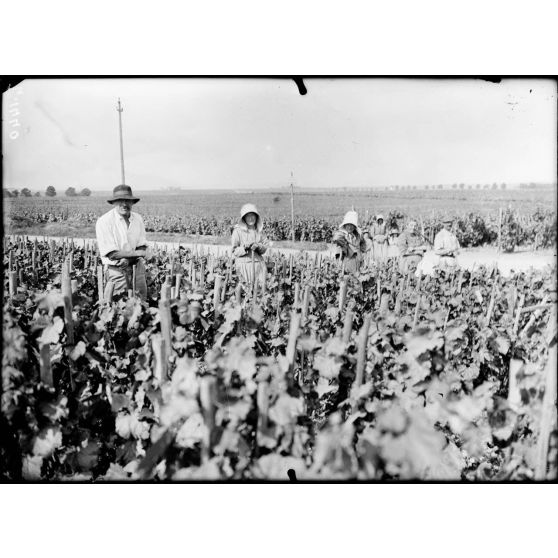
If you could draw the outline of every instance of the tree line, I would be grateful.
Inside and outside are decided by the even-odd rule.
[[[33,194],[29,188],[22,188],[21,190],[15,189],[9,189],[3,188],[3,196],[8,198],[15,197],[41,197],[41,192],[37,191]],[[79,193],[74,187],[70,187],[65,190],[64,195],[69,197],[82,196],[86,197],[91,195],[92,191],[88,188],[83,188]],[[46,188],[44,195],[48,197],[55,197],[57,194],[56,189],[51,185]]]

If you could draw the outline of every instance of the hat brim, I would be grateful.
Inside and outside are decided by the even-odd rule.
[[[121,196],[117,197],[114,197],[106,201],[110,204],[112,204],[118,201],[123,200],[132,201],[134,204],[140,201],[140,198],[139,198],[132,196]]]

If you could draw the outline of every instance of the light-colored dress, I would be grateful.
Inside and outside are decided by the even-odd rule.
[[[377,262],[384,262],[387,258],[388,238],[385,223],[380,224],[376,222],[370,227],[370,231],[369,233],[372,240],[372,258]]]
[[[434,250],[439,259],[437,266],[441,269],[453,269],[458,266],[456,257],[460,249],[459,241],[455,235],[446,229],[442,229],[437,234],[434,240]],[[441,255],[441,252],[451,250],[453,254],[449,255]]]
[[[262,232],[256,229],[250,229],[244,223],[236,224],[233,230],[231,244],[237,272],[242,282],[252,285],[254,281],[254,271],[259,282],[263,275],[263,265],[264,267],[263,255],[269,246],[269,242]],[[254,244],[257,244],[256,249],[252,251],[249,247]]]

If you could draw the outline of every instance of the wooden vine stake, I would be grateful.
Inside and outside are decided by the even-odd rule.
[[[493,286],[491,296],[487,313],[485,319],[485,327],[488,327],[490,323],[494,307],[495,301],[495,297],[496,283],[494,283]]]
[[[302,321],[305,322],[307,318],[307,317],[309,302],[310,286],[306,284],[304,291],[302,307]]]
[[[103,266],[98,264],[97,269],[97,273],[98,295],[98,300],[99,304],[102,304],[103,302],[104,285],[103,284]]]
[[[201,452],[202,462],[205,463],[210,459],[212,447],[211,448],[212,433],[215,426],[215,416],[216,410],[215,401],[217,397],[216,388],[216,377],[207,375],[200,378],[200,401],[204,420],[206,428],[202,439]]]
[[[369,331],[371,323],[371,317],[366,315],[363,325],[360,330],[358,336],[357,359],[355,380],[353,386],[358,389],[362,384],[366,358],[366,351]]]
[[[41,346],[40,353],[40,377],[42,382],[49,386],[53,387],[53,380],[51,364],[50,347],[50,343],[45,343]]]
[[[261,381],[258,383],[257,394],[257,403],[258,417],[257,430],[258,446],[262,446],[262,438],[268,426],[269,396],[269,384],[265,381]]]
[[[342,340],[345,345],[349,343],[353,325],[353,311],[347,308],[344,318],[343,327]]]
[[[182,274],[178,272],[175,276],[174,296],[174,298],[179,298],[181,285],[182,279]]]
[[[13,298],[17,292],[17,272],[15,271],[9,271],[9,294],[10,298]]]
[[[109,280],[106,285],[105,287],[104,298],[104,303],[108,303],[108,304],[112,303],[115,285],[113,281]]]
[[[137,270],[137,266],[135,263],[132,268],[132,297],[135,297],[136,295],[136,284]]]
[[[67,334],[67,338],[68,344],[73,345],[74,343],[74,327],[72,315],[72,290],[68,264],[64,264],[62,270],[62,292],[64,303],[64,310]]]
[[[500,206],[499,211],[498,230],[498,239],[497,252],[500,253],[501,249],[501,239],[502,219],[502,209]]]
[[[293,298],[293,308],[295,309],[299,307],[300,303],[300,285],[298,282],[295,284],[295,288]]]
[[[299,331],[300,323],[300,314],[294,310],[291,314],[289,336],[286,351],[286,356],[288,363],[290,372],[292,370],[294,365],[296,353],[296,347],[297,339]]]
[[[339,288],[338,309],[338,310],[341,315],[345,306],[347,290],[347,282],[346,280],[342,280],[341,279]]]
[[[220,310],[221,292],[222,284],[223,280],[223,276],[219,275],[215,275],[215,279],[213,295],[214,314],[216,318],[219,314]]]
[[[159,311],[159,316],[161,327],[161,331],[162,337],[165,343],[164,354],[165,361],[167,361],[172,347],[172,334],[171,319],[170,302],[168,298],[160,299],[158,307]]]
[[[549,348],[548,358],[545,370],[545,390],[542,405],[542,413],[538,440],[537,445],[537,455],[535,471],[535,480],[539,481],[547,479],[548,456],[549,442],[553,427],[556,420],[557,376],[556,370],[557,362],[557,347],[556,344]],[[551,319],[555,319],[556,314],[551,312]]]
[[[160,385],[168,379],[168,362],[166,358],[165,342],[162,336],[158,334],[156,334],[151,337],[152,341],[152,349],[154,357],[154,363],[153,374]]]
[[[418,322],[418,320],[421,304],[421,297],[419,294],[415,308],[415,309],[412,326],[412,330],[414,330],[415,329]]]
[[[235,290],[235,301],[237,305],[240,305],[242,301],[242,285],[239,281],[239,283],[237,283]]]
[[[507,401],[513,409],[517,409],[521,402],[520,392],[517,380],[517,375],[519,371],[524,364],[522,360],[518,359],[512,358],[509,364],[509,372],[508,395]]]
[[[523,292],[520,297],[520,300],[519,305],[517,309],[513,327],[513,335],[516,336],[518,331],[520,320],[521,315],[525,300],[525,295]]]

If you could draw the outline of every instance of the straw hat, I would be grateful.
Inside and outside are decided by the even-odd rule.
[[[116,186],[113,190],[113,197],[106,201],[111,204],[119,200],[128,200],[133,202],[134,204],[141,200],[133,195],[131,187],[123,184]]]

